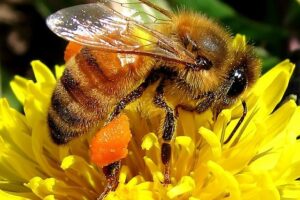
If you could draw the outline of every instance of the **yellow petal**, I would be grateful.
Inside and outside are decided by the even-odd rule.
[[[176,197],[180,195],[185,195],[183,194],[191,192],[194,188],[195,190],[195,183],[194,179],[188,176],[183,176],[179,182],[178,183],[178,184],[171,188],[167,193],[167,194],[170,199],[174,199]]]
[[[143,138],[142,141],[143,141],[141,145],[142,149],[146,150],[150,150],[152,146],[154,146],[158,147],[159,145],[157,136],[153,133],[148,133],[150,134],[146,134]]]
[[[13,80],[10,83],[10,87],[11,85],[12,90],[19,101],[23,106],[25,99],[25,98],[27,95],[27,86],[28,80],[19,76],[15,76]]]
[[[207,161],[207,165],[211,173],[212,177],[210,177],[211,181],[203,188],[201,193],[198,195],[204,199],[215,199],[228,197],[231,199],[236,200],[241,199],[241,193],[238,182],[237,181],[232,174],[224,170],[221,166],[216,163],[212,161]]]
[[[194,150],[193,145],[193,143],[191,137],[185,136],[179,136],[175,138],[175,143],[182,146],[186,148],[190,151]]]
[[[210,130],[203,127],[202,126],[199,130],[199,134],[203,137],[204,141],[210,146],[208,147],[212,154],[210,155],[205,155],[208,157],[208,156],[215,160],[216,159],[220,158],[222,150],[221,151],[221,146],[219,138],[211,131]],[[208,160],[208,158],[206,158],[203,160]],[[210,151],[206,151],[207,153]],[[203,156],[205,156],[204,154]]]
[[[161,182],[163,181],[164,177],[160,169],[150,158],[144,157],[144,160],[151,173],[154,180],[157,180]]]
[[[2,190],[0,190],[0,199],[3,200],[31,200],[38,199],[32,195],[24,193],[25,194],[19,193],[21,194],[15,193],[16,194],[12,193],[6,192]]]
[[[220,138],[220,142],[223,143],[225,139],[224,136],[225,129],[229,122],[230,122],[231,116],[231,111],[227,109],[224,109],[218,116],[218,117],[215,123],[214,122],[213,132]]]
[[[57,79],[58,79],[62,76],[65,69],[65,66],[61,66],[57,65],[55,67],[55,75]]]
[[[261,145],[266,149],[277,146],[276,145],[276,143],[282,143],[282,138],[278,137],[278,136],[282,135],[284,138],[286,134],[280,133],[283,131],[287,128],[289,124],[291,119],[295,112],[297,107],[296,103],[292,100],[285,103],[271,115],[266,119],[265,119],[263,123],[267,126],[266,127],[264,135],[264,141]],[[275,140],[276,137],[280,139]]]
[[[299,200],[300,198],[300,185],[299,181],[294,181],[293,184],[288,184],[280,186],[279,189],[281,197],[282,200]]]
[[[278,75],[279,74],[283,72],[287,73],[288,77],[286,78],[290,78],[294,70],[295,66],[296,65],[292,63],[288,60],[285,60],[275,66],[262,76],[259,79],[256,84],[255,89],[256,90],[258,90],[258,87],[261,87],[260,91],[263,92],[263,90],[271,84]],[[268,91],[267,93],[269,93]]]
[[[102,191],[103,189],[99,183],[103,182],[105,181],[104,177],[99,175],[98,171],[81,157],[75,155],[72,155],[65,157],[63,161],[62,160],[61,168],[65,171],[65,175],[64,176],[75,182],[79,186],[92,188],[96,191]]]
[[[67,198],[74,199],[84,199],[86,200],[91,199],[96,195],[90,191],[86,190],[88,189],[86,188],[75,186],[70,186],[62,181],[54,179],[55,178],[49,178],[44,180],[39,177],[35,177],[31,179],[27,185],[27,187],[31,188],[34,193],[35,194],[39,197],[41,198],[45,198],[49,196],[50,195],[54,195],[56,200],[57,199],[63,199]]]
[[[259,110],[258,114],[256,115],[256,119],[259,120],[263,117],[272,112],[277,104],[279,103],[287,87],[289,80],[294,69],[295,65],[286,60],[276,66],[269,71],[260,78],[252,89],[249,95],[253,95],[259,97],[256,104],[258,106]]]
[[[234,49],[238,49],[245,50],[247,44],[245,35],[237,34],[236,35],[233,40],[232,43],[232,48]]]
[[[34,60],[36,61],[32,61],[31,63],[35,77],[37,81],[37,82],[41,82],[41,83],[45,82],[51,84],[55,84],[56,82],[56,81],[52,73],[47,66],[40,61],[38,60]]]
[[[175,173],[179,178],[187,174],[183,172],[185,172],[190,171],[192,166],[194,165],[193,159],[195,155],[195,146],[194,142],[191,137],[185,136],[177,136],[175,139],[175,144],[172,151],[174,152],[171,164],[172,172],[170,173]]]

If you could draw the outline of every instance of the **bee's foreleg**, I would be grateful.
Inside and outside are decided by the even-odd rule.
[[[195,110],[197,113],[201,113],[205,111],[209,108],[210,108],[214,101],[215,101],[215,97],[214,93],[209,92],[205,94],[203,98],[204,98],[203,100],[196,105]]]
[[[200,102],[194,107],[180,104],[175,107],[175,112],[177,117],[179,114],[178,112],[179,108],[180,108],[187,111],[201,113],[207,110],[212,104],[215,100],[215,97],[213,93],[211,93],[209,92],[202,95],[201,98]]]
[[[171,151],[171,147],[170,143],[173,137],[173,136],[175,129],[175,113],[173,109],[169,106],[167,104],[165,101],[163,87],[164,89],[164,81],[162,80],[156,89],[156,93],[154,97],[154,104],[161,108],[165,110],[166,114],[163,125],[163,129],[162,136],[163,142],[161,148],[161,160],[165,167],[164,172],[164,184],[169,184],[171,183],[170,176],[170,167]]]

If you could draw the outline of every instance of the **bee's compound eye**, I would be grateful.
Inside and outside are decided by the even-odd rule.
[[[243,92],[246,87],[247,83],[247,80],[245,76],[245,72],[244,69],[235,69],[231,72],[230,77],[230,78],[232,82],[231,86],[228,91],[227,95],[231,97],[233,97],[239,95]]]

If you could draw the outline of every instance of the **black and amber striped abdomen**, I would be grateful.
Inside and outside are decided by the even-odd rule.
[[[67,62],[65,70],[54,91],[52,96],[48,114],[48,124],[53,141],[58,144],[64,144],[68,142],[73,138],[91,131],[96,131],[107,118],[112,111],[114,107],[122,98],[133,90],[143,81],[143,77],[148,73],[150,66],[140,71],[136,70],[138,65],[143,64],[143,58],[136,57],[136,62],[132,62],[132,57],[129,64],[125,65],[122,56],[112,53],[105,53],[85,47],[81,49],[79,53],[74,56]]]

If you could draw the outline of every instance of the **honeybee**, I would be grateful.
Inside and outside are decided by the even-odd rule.
[[[146,89],[153,84],[157,84],[152,103],[166,114],[163,120],[161,158],[165,168],[165,184],[170,183],[169,166],[171,154],[171,148],[170,144],[176,127],[176,112],[179,108],[200,113],[210,108],[216,116],[222,109],[230,106],[240,97],[242,93],[256,81],[260,73],[260,62],[254,54],[251,45],[238,44],[233,48],[233,39],[228,31],[215,22],[201,14],[187,11],[171,12],[155,5],[148,0],[137,0],[133,3],[127,3],[119,1],[104,1],[71,7],[61,10],[48,17],[47,22],[50,29],[59,36],[69,41],[65,54],[66,68],[53,93],[48,115],[48,123],[53,141],[58,144],[64,144],[83,134],[101,129],[103,120],[108,123],[121,113],[124,108],[130,103],[141,97]],[[107,190],[113,189],[116,185],[120,161],[105,166],[103,170],[108,180]],[[138,4],[145,8],[147,12],[129,7],[133,4]],[[242,105],[246,114],[246,103]]]

